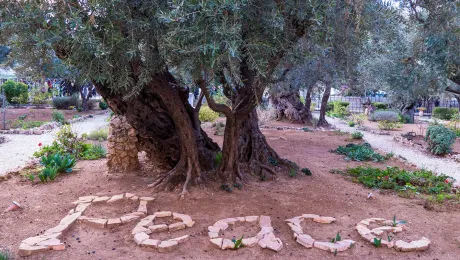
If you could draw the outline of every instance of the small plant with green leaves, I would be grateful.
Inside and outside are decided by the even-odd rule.
[[[47,166],[38,174],[39,180],[43,183],[48,181],[48,179],[53,182],[58,175],[58,168],[54,166]]]
[[[6,249],[0,248],[0,260],[13,260],[13,256],[8,249],[4,248]]]
[[[290,178],[296,177],[297,174],[295,169],[290,169],[289,173],[289,177],[292,177]]]
[[[215,156],[214,161],[217,166],[219,166],[222,162],[223,155],[222,152],[217,152]]]
[[[307,127],[305,127],[301,129],[305,132],[312,132],[312,130]]]
[[[358,140],[362,139],[364,135],[363,134],[362,132],[356,131],[357,132],[353,132],[352,135],[352,139],[356,139]]]
[[[271,157],[270,156],[268,160],[269,162],[272,166],[278,166],[278,160],[274,159],[276,158]]]
[[[228,184],[224,184],[220,186],[221,190],[228,192],[232,192],[233,190]]]
[[[241,183],[234,183],[233,187],[239,189],[237,190],[241,190],[243,188],[243,184]]]
[[[88,136],[87,134],[87,139],[97,141],[103,140],[107,140],[108,136],[109,129],[107,128],[104,128],[100,129],[90,132]]]
[[[348,126],[353,127],[357,124],[354,123],[356,122],[350,121],[348,122]]]
[[[52,117],[53,121],[63,124],[65,123],[65,118],[63,113],[56,110],[55,109],[52,113]]]
[[[242,235],[240,239],[237,239],[233,238],[232,241],[234,244],[234,249],[238,249],[243,247],[243,242],[242,244],[243,237]]]
[[[373,241],[373,245],[378,248],[381,247],[382,238],[381,240],[381,238],[377,238],[375,237]]]
[[[341,237],[339,232],[338,232],[335,237],[331,240],[331,243],[335,243],[341,241]]]
[[[95,160],[106,157],[107,152],[106,150],[101,143],[93,144],[82,143],[82,151],[79,155],[79,158],[83,160]]]
[[[448,128],[442,125],[432,125],[427,128],[425,139],[428,143],[428,149],[432,154],[437,155],[442,155],[450,153],[452,151],[452,147],[455,142],[456,136],[455,132]]]
[[[303,168],[302,167],[301,172],[308,176],[311,176],[312,174],[312,172],[307,168]]]
[[[375,152],[369,143],[357,144],[350,143],[345,146],[339,146],[336,150],[332,150],[330,151],[338,154],[345,155],[345,160],[350,161],[348,160],[359,161],[367,161],[382,162],[386,159],[383,156]]]
[[[407,222],[403,220],[397,220],[396,218],[396,214],[394,214],[392,221],[392,227],[395,227],[399,225],[406,224]]]

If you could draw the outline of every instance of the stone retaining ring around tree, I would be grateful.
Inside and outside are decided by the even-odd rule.
[[[244,217],[229,218],[218,220],[213,226],[208,226],[208,235],[211,242],[219,248],[223,250],[230,249],[237,249],[235,246],[235,242],[229,239],[219,237],[219,232],[226,230],[230,225],[234,225],[239,222],[240,223],[248,222],[253,223],[259,222],[260,230],[256,236],[242,239],[242,246],[247,247],[251,247],[257,244],[261,247],[264,248],[270,249],[277,252],[281,250],[283,246],[282,241],[273,234],[274,230],[271,224],[271,220],[269,216],[248,216]]]
[[[33,135],[41,135],[47,133],[56,128],[58,128],[63,125],[62,124],[57,122],[50,122],[38,127],[37,127],[29,129],[18,129],[0,130],[0,134],[14,134]],[[102,111],[89,115],[87,115],[81,116],[77,118],[67,120],[68,123],[71,124],[83,121],[87,119],[92,118],[96,115],[101,115],[107,113],[107,111]]]
[[[335,222],[336,220],[335,218],[316,215],[314,214],[303,214],[302,216],[298,216],[287,220],[286,221],[289,226],[294,233],[294,238],[296,242],[303,246],[307,248],[316,248],[328,251],[335,253],[345,251],[352,247],[355,241],[351,240],[343,240],[334,242],[324,241],[318,241],[313,238],[309,235],[304,233],[302,229],[301,224],[304,220],[310,219],[314,222],[325,224],[329,224]]]
[[[422,251],[427,250],[431,242],[428,238],[423,237],[419,240],[408,242],[401,240],[393,241],[395,240],[386,240],[380,237],[384,234],[387,234],[387,238],[391,237],[387,233],[393,234],[401,232],[405,229],[405,224],[399,223],[394,221],[388,220],[381,218],[369,218],[361,221],[357,224],[356,229],[361,236],[366,240],[375,245],[376,240],[380,241],[381,245],[385,245],[389,248],[393,248],[397,251],[405,252],[418,251]],[[373,223],[375,223],[382,226],[373,229],[369,229],[368,226]]]
[[[76,221],[97,228],[111,228],[131,222],[147,215],[147,203],[155,199],[151,197],[139,197],[130,193],[128,193],[110,196],[87,196],[81,197],[76,201],[72,203],[76,206],[69,211],[68,215],[63,218],[58,225],[45,231],[44,234],[28,238],[22,241],[19,247],[19,256],[28,256],[53,250],[57,251],[61,250],[65,250],[65,244],[58,239],[62,236],[63,232],[67,231]],[[139,201],[139,206],[137,211],[121,216],[118,218],[105,219],[99,218],[89,218],[82,215],[91,204],[104,203],[112,204],[123,200],[128,200]]]

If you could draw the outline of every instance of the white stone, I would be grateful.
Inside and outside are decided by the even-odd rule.
[[[143,232],[139,232],[134,235],[134,241],[135,241],[137,245],[141,245],[145,240],[149,239],[149,235]]]
[[[304,234],[300,235],[296,238],[297,243],[298,243],[307,248],[312,248],[315,242],[315,238],[314,240],[311,236]]]
[[[124,194],[118,194],[120,195],[115,195],[110,198],[107,202],[108,203],[114,203],[123,199],[124,198]]]
[[[313,221],[316,222],[325,224],[329,224],[335,221],[336,221],[336,219],[332,217],[328,217],[322,216],[318,218],[314,218]]]
[[[162,241],[158,246],[159,253],[160,252],[169,252],[173,250],[178,246],[178,242],[173,240],[165,240],[167,241]]]
[[[154,215],[156,217],[168,217],[172,216],[172,212],[170,211],[162,211],[158,212],[155,212]]]

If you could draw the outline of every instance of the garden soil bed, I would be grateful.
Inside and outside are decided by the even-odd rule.
[[[357,242],[352,249],[337,254],[338,259],[458,259],[459,245],[455,238],[460,236],[460,219],[457,212],[445,212],[427,211],[416,199],[405,199],[391,193],[385,195],[345,180],[343,176],[329,173],[333,169],[344,169],[366,164],[357,162],[346,162],[341,155],[334,154],[329,151],[347,143],[348,135],[320,131],[310,132],[291,130],[262,130],[268,141],[280,155],[312,171],[312,177],[299,174],[293,178],[285,172],[278,172],[279,178],[274,181],[249,180],[243,189],[228,193],[220,190],[218,183],[210,182],[202,189],[194,186],[184,200],[179,200],[178,193],[153,193],[147,186],[156,176],[150,169],[129,174],[107,174],[106,160],[78,162],[79,171],[60,177],[55,182],[32,186],[26,179],[16,176],[0,184],[0,210],[7,207],[13,199],[25,206],[23,210],[0,214],[0,247],[8,247],[15,255],[21,241],[56,225],[67,213],[78,196],[93,195],[113,195],[127,192],[157,198],[148,206],[149,214],[164,210],[173,211],[190,215],[196,223],[193,227],[170,235],[190,234],[192,238],[171,252],[161,253],[136,246],[131,233],[137,221],[112,230],[103,230],[76,223],[61,239],[67,243],[67,250],[47,253],[27,259],[312,259],[336,259],[332,253],[316,249],[306,249],[294,241],[292,232],[284,220],[307,213],[336,217],[338,222],[328,225],[304,223],[304,231],[323,241],[330,240],[339,231],[343,239],[351,239]],[[210,243],[207,234],[207,227],[222,218],[252,215],[269,215],[277,237],[282,240],[284,248],[278,253],[257,246],[236,251],[222,251]],[[429,250],[421,252],[401,253],[389,248],[376,248],[361,238],[355,229],[356,223],[363,219],[374,217],[392,218],[395,213],[399,219],[408,221],[408,236],[417,238],[426,237],[432,241]],[[254,229],[235,228],[227,232],[225,236],[253,235]],[[383,163],[366,163],[373,166],[384,167],[388,165],[412,168],[400,161],[392,159]],[[109,213],[107,209],[94,207],[87,213],[105,215]],[[218,143],[222,143],[222,138],[210,134]],[[369,192],[374,192],[374,199],[366,199]],[[113,212],[124,213],[124,208]],[[214,129],[207,129],[211,134]]]
[[[48,122],[52,121],[52,114],[55,109],[51,108],[38,108],[27,107],[23,108],[8,108],[6,112],[6,129],[9,129],[12,123],[19,119],[20,116],[28,115],[23,121],[25,122],[36,121],[41,121]],[[71,119],[76,115],[81,116],[90,114],[94,114],[94,110],[80,112],[72,110],[56,110],[63,113],[66,120]],[[0,126],[0,130],[4,130],[3,127],[3,114],[1,114],[0,117],[1,122]]]

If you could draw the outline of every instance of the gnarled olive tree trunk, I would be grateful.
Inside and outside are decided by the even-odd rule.
[[[305,100],[305,104],[306,120],[310,123],[313,118],[311,108],[312,101],[311,96],[313,90],[313,86],[309,86],[307,89]]]
[[[286,119],[294,123],[303,123],[309,120],[309,110],[300,100],[300,96],[298,91],[293,90],[291,91],[275,92],[270,94],[270,99],[276,111],[276,116],[278,120]]]
[[[124,95],[119,93],[112,93],[109,87],[96,83],[97,90],[107,101],[110,107],[115,113],[124,115],[132,126],[137,130],[140,143],[139,149],[147,152],[149,158],[157,165],[172,170],[162,175],[151,186],[160,188],[171,189],[182,183],[184,193],[190,183],[198,184],[202,181],[202,170],[209,170],[214,168],[214,162],[215,154],[221,149],[206,134],[195,121],[194,109],[188,103],[188,91],[177,87],[175,80],[169,72],[165,71],[153,76],[151,82],[145,86],[139,94],[128,100],[123,99]]]
[[[325,118],[327,105],[331,92],[331,84],[326,84],[324,93],[322,97],[321,104],[320,113],[318,122],[316,126],[319,127],[325,127],[329,126],[329,124]]]

